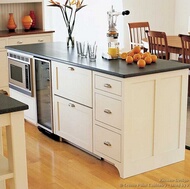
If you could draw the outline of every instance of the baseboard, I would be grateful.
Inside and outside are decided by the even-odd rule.
[[[184,147],[188,150],[190,150],[190,146],[185,145],[187,146]]]

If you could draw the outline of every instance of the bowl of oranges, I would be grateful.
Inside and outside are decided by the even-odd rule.
[[[156,62],[157,60],[157,56],[150,53],[151,52],[146,52],[142,53],[141,51],[141,47],[139,46],[135,46],[131,51],[127,52],[123,52],[120,54],[120,58],[126,61],[127,64],[137,63],[137,65],[139,68],[143,68],[147,65],[149,65]]]

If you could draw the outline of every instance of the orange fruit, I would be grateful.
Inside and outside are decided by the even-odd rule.
[[[152,54],[150,52],[146,52],[143,54],[147,54],[149,56]]]
[[[146,52],[142,54],[142,59],[145,59],[145,57],[152,55],[148,52]]]
[[[151,55],[152,61],[152,62],[156,62],[157,58],[157,56],[155,55]]]
[[[141,59],[139,60],[138,60],[137,64],[139,68],[143,68],[147,65],[146,64],[145,60]]]
[[[126,62],[129,64],[133,63],[133,57],[131,56],[127,56],[126,58]]]
[[[141,55],[139,54],[134,54],[133,58],[134,62],[137,62],[140,58],[141,60]]]
[[[125,60],[127,56],[127,54],[128,53],[124,52],[120,54],[121,59]]]
[[[133,58],[134,52],[133,51],[129,51],[127,54],[128,56],[132,56]]]
[[[135,54],[140,53],[141,49],[140,46],[135,46],[133,49],[133,51]]]
[[[144,59],[146,63],[147,64],[151,64],[152,63],[152,59],[151,56],[146,56]]]

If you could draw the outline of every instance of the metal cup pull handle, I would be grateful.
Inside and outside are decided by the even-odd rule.
[[[73,71],[76,70],[72,67],[68,67],[69,70]]]
[[[110,147],[111,145],[111,143],[107,141],[105,141],[104,144],[105,145]]]
[[[112,88],[112,86],[111,85],[106,83],[105,85],[104,83],[104,87],[108,88]]]
[[[75,105],[71,103],[67,104],[71,107],[75,107]]]
[[[104,112],[108,114],[109,114],[113,113],[108,109],[105,109]]]

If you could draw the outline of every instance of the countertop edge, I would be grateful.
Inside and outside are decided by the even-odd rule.
[[[44,54],[39,52],[27,50],[23,47],[11,46],[6,46],[6,49],[11,50],[22,53],[25,53],[32,56],[40,58],[48,59],[54,61],[55,61],[66,64],[75,66],[81,68],[99,72],[122,78],[126,78],[140,76],[153,74],[171,71],[173,71],[185,69],[190,69],[190,65],[188,64],[180,63],[176,61],[173,63],[177,65],[172,66],[172,59],[170,65],[171,66],[163,66],[157,67],[156,64],[158,63],[152,63],[151,65],[147,65],[145,68],[139,69],[139,68],[130,72],[131,71],[127,71],[120,69],[120,71],[117,71],[117,72],[112,69],[105,69],[104,67],[98,66],[92,66],[92,65],[81,62],[77,62],[77,60],[76,59],[72,60],[70,60],[66,57],[64,57],[60,58],[52,55],[53,54],[49,55],[48,53]],[[159,64],[161,65],[161,63],[164,65],[165,61],[164,63],[165,60],[157,59],[161,62]],[[107,64],[112,65],[116,63],[108,62]],[[155,66],[155,69],[150,69],[151,67],[149,66]],[[123,65],[126,63],[121,63],[121,62],[119,63]],[[128,68],[124,66],[124,68],[128,69],[129,67]],[[46,47],[46,45],[44,42],[44,46]],[[49,44],[47,44],[47,45],[49,49]],[[136,66],[134,62],[133,66]],[[27,46],[24,47],[28,47],[28,44]],[[101,61],[101,59],[98,60]],[[104,61],[103,59],[102,62]]]
[[[19,111],[21,111],[29,109],[29,106],[28,105],[21,102],[17,100],[3,94],[0,94],[0,115],[2,114],[11,113]]]

